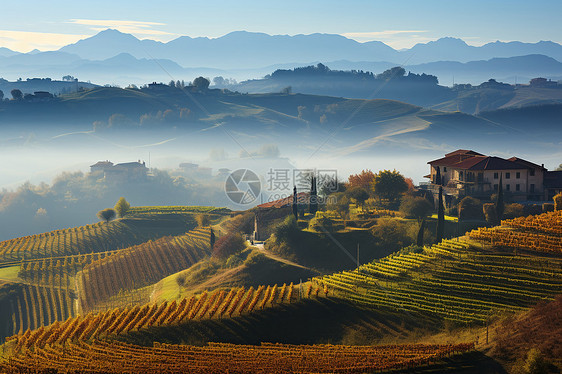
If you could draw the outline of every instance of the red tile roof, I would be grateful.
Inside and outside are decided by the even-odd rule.
[[[428,162],[431,165],[453,167],[457,169],[470,170],[511,170],[515,169],[544,168],[528,161],[515,157],[506,160],[502,158],[493,156],[486,156],[470,150],[458,150],[447,154],[444,158]]]
[[[528,168],[528,167],[518,163],[501,158],[492,156],[490,157],[486,157],[479,162],[466,169],[473,170],[503,170],[520,169],[524,169]]]
[[[532,168],[536,168],[543,169],[547,170],[544,167],[544,165],[541,166],[533,163],[529,161],[516,157],[512,157],[507,160],[509,161],[516,162],[523,165],[527,168],[529,167]]]
[[[470,150],[466,150],[461,149],[445,154],[446,158],[447,157],[455,155],[462,155],[460,154],[466,155],[483,156],[483,155],[477,152]]]

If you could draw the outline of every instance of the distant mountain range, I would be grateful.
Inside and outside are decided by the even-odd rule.
[[[460,39],[447,37],[424,44],[417,44],[410,49],[398,51],[379,41],[360,43],[342,36],[333,34],[287,35],[272,35],[242,31],[233,32],[218,38],[194,38],[183,36],[166,43],[146,39],[140,40],[131,35],[108,29],[94,36],[64,47],[59,51],[76,54],[86,59],[106,59],[124,52],[139,58],[153,58],[170,59],[184,66],[194,67],[203,66],[225,69],[235,69],[256,68],[274,64],[290,62],[329,61],[344,59],[355,61],[386,61],[396,64],[409,65],[439,61],[452,61],[465,62],[477,60],[486,60],[498,57],[507,57],[540,54],[562,61],[562,45],[552,42],[542,41],[537,43],[499,42],[489,43],[480,47],[470,46]]]
[[[562,45],[549,41],[542,41],[535,43],[509,42],[496,42],[477,47],[466,44],[463,40],[448,37],[424,44],[417,44],[412,48],[398,51],[381,42],[375,41],[362,43],[335,34],[285,35],[272,35],[242,31],[236,31],[215,39],[183,36],[166,43],[146,39],[141,41],[132,35],[109,29],[55,51],[19,53],[0,47],[0,66],[4,78],[15,80],[20,77],[47,77],[57,78],[68,74],[100,84],[110,83],[124,85],[176,79],[190,80],[200,75],[209,77],[222,76],[242,80],[261,77],[279,68],[289,68],[322,62],[334,69],[360,69],[378,73],[392,66],[403,65],[409,71],[436,75],[442,84],[450,85],[454,82],[478,84],[491,78],[502,80],[525,82],[534,77],[541,76],[557,80],[562,78]]]

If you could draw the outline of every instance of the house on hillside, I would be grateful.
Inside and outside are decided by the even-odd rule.
[[[98,172],[103,172],[104,179],[113,182],[122,182],[141,181],[147,179],[148,173],[148,169],[145,162],[140,163],[142,161],[115,164],[107,160],[105,161],[100,161],[95,164],[90,166],[91,173]]]
[[[550,195],[558,188],[562,188],[561,182],[553,173],[548,171],[545,167],[517,157],[512,157],[508,159],[492,156],[487,156],[471,150],[458,150],[447,154],[442,158],[428,162],[430,166],[430,174],[426,176],[430,181],[428,188],[433,192],[437,192],[439,184],[443,186],[445,194],[455,197],[473,196],[479,198],[487,198],[497,191],[500,178],[502,182],[503,190],[509,193],[515,201],[535,201],[548,200]]]

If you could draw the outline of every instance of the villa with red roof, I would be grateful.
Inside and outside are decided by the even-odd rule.
[[[552,181],[555,172],[550,172],[542,166],[517,157],[512,157],[508,159],[492,156],[487,156],[471,150],[458,150],[447,154],[442,158],[428,162],[430,166],[430,174],[426,176],[430,181],[430,186],[435,187],[439,185],[444,186],[446,194],[461,197],[468,195],[478,197],[488,197],[497,190],[501,178],[503,190],[511,194],[514,201],[538,201],[550,199],[560,186],[550,183],[545,186],[545,180]]]

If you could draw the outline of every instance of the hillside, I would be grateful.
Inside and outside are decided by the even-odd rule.
[[[404,102],[382,99],[369,100],[298,94],[241,94],[217,90],[187,91],[163,85],[140,90],[109,88],[105,87],[61,97],[53,101],[41,102],[3,101],[0,106],[4,111],[1,120],[31,130],[41,126],[40,135],[33,138],[33,144],[44,145],[50,149],[65,146],[96,150],[100,148],[109,149],[116,141],[126,147],[151,145],[177,150],[183,149],[185,136],[192,141],[194,151],[209,152],[209,146],[231,148],[233,137],[239,146],[254,149],[256,136],[264,142],[275,144],[287,153],[303,154],[303,147],[291,140],[296,132],[307,149],[315,149],[325,156],[338,157],[367,152],[386,157],[399,154],[406,149],[426,153],[437,149],[472,148],[496,150],[497,136],[502,138],[504,148],[516,148],[533,136],[540,142],[545,133],[553,137],[561,131],[556,125],[558,104],[536,107],[533,93],[516,95],[525,90],[474,89],[474,101],[466,110],[474,111],[503,106],[510,102],[508,109],[481,112],[477,115],[424,109]],[[561,90],[546,88],[536,93],[549,91],[557,93]],[[451,109],[456,105],[449,103],[444,109]],[[542,148],[528,150],[532,153],[540,152]],[[501,94],[499,99],[493,99],[497,91]],[[491,91],[490,102],[484,97]],[[18,137],[24,146],[27,139]],[[544,158],[553,156],[549,153],[539,157]],[[530,124],[534,130],[529,134]],[[239,152],[239,147],[232,152]]]
[[[541,304],[562,293],[562,251],[558,240],[560,211],[503,221],[501,227],[474,230],[461,240],[446,240],[430,247],[410,247],[364,264],[357,269],[319,275],[301,266],[318,256],[295,247],[292,252],[294,263],[255,248],[249,248],[237,255],[242,264],[227,267],[209,257],[210,229],[198,228],[180,236],[166,237],[109,253],[67,256],[62,261],[44,260],[41,266],[22,265],[19,284],[16,278],[2,287],[2,315],[10,322],[4,334],[14,334],[3,347],[13,360],[0,363],[13,370],[42,352],[50,352],[47,367],[59,368],[63,361],[56,357],[57,347],[71,347],[69,353],[112,350],[139,352],[162,347],[192,351],[202,358],[206,349],[216,353],[229,347],[226,343],[258,345],[263,342],[290,344],[338,344],[342,353],[364,348],[347,346],[391,344],[402,351],[422,347],[413,344],[446,341],[451,348],[451,338],[459,346],[452,351],[459,353],[476,348],[488,353],[489,358],[477,352],[447,359],[438,355],[439,346],[432,345],[433,359],[427,369],[462,367],[468,372],[494,372],[502,360],[516,361],[526,352],[518,342],[524,340],[537,347],[549,358],[556,354],[530,339],[529,320],[549,311],[555,304]],[[221,209],[188,207],[140,207],[133,210],[133,217],[165,222],[175,216],[184,217],[195,211],[221,212]],[[221,219],[216,231],[241,229],[245,216]],[[347,247],[367,232],[355,229],[339,235],[337,240]],[[515,339],[500,332],[511,321],[521,326],[520,337]],[[325,243],[312,246],[325,250],[323,262],[342,262],[329,254],[329,247]],[[78,288],[64,276],[64,268],[77,270]],[[489,324],[497,325],[491,345],[482,338]],[[170,360],[163,360],[161,365],[170,365]],[[95,367],[103,367],[102,359]],[[529,311],[538,302],[537,310]]]
[[[158,219],[137,217],[129,217],[116,220],[107,223],[101,222],[84,226],[49,232],[0,242],[0,260],[3,265],[7,266],[25,261],[46,258],[59,258],[64,260],[64,256],[113,251],[163,236],[181,233],[195,226],[195,220],[192,215],[160,216]]]

